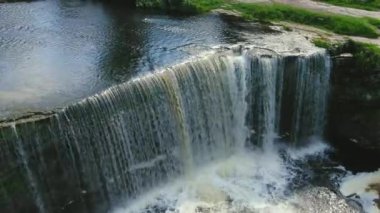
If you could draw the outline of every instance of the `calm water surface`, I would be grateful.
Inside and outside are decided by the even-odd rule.
[[[123,82],[137,75],[176,63],[187,58],[191,55],[204,51],[217,44],[235,43],[239,36],[233,31],[229,25],[214,15],[180,18],[145,13],[80,1],[67,0],[55,1],[50,0],[28,3],[0,4],[0,118],[15,117],[23,113],[56,109],[84,98],[117,83]]]

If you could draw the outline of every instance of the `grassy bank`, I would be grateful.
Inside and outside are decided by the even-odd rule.
[[[207,12],[214,9],[221,7],[229,1],[223,0],[185,0],[184,7],[184,9],[187,8],[198,11],[199,12]]]
[[[378,72],[379,70],[380,72],[380,48],[376,45],[358,42],[355,42],[351,41],[344,47],[352,51],[354,57],[356,62],[357,62],[357,67],[360,67],[362,70],[367,71],[369,70]]]
[[[305,9],[295,7],[281,4],[259,4],[238,3],[226,5],[227,8],[241,12],[246,19],[251,20],[276,21],[285,21],[308,25],[331,31],[338,34],[346,35],[361,36],[371,38],[376,38],[379,36],[378,29],[379,20],[371,18],[359,18],[355,17],[331,14],[330,13],[316,12]]]
[[[335,5],[339,6],[348,7],[354,8],[367,10],[374,11],[380,10],[380,0],[319,0],[319,1]]]
[[[218,8],[222,8],[240,12],[246,20],[255,20],[267,22],[270,21],[284,21],[297,23],[312,26],[331,31],[335,33],[345,35],[360,36],[370,38],[376,38],[379,36],[380,20],[372,18],[363,18],[347,16],[321,12],[317,12],[292,6],[281,4],[240,3],[229,0],[184,0],[180,1],[172,0],[139,0],[142,2],[154,2],[149,4],[160,7],[179,14],[193,14],[206,12]],[[162,2],[176,2],[171,5],[166,4]]]
[[[208,12],[214,9],[219,8],[225,4],[230,0],[137,0],[137,7],[142,8],[157,9],[166,10],[166,11],[175,13],[180,14],[196,14]]]
[[[339,55],[343,53],[351,53],[353,57],[355,63],[353,64],[354,68],[363,72],[380,72],[380,47],[376,45],[349,40],[343,43],[335,43],[323,38],[318,38],[313,40],[313,42],[316,46],[327,49],[331,55]]]

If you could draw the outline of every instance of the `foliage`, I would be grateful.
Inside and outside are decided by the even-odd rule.
[[[187,0],[185,3],[185,7],[191,8],[199,12],[207,12],[213,9],[219,8],[220,7],[228,1],[225,0]]]
[[[137,6],[141,8],[152,8],[161,9],[170,12],[175,12],[179,14],[196,14],[210,11],[211,10],[219,7],[227,1],[223,0],[137,0]]]
[[[285,21],[298,23],[313,26],[334,32],[338,34],[357,36],[361,36],[371,38],[376,38],[379,36],[378,32],[378,28],[380,28],[380,20],[368,17],[361,18],[321,12],[317,12],[282,4],[271,4],[249,3],[238,3],[228,0],[138,0],[138,6],[144,5],[150,7],[160,8],[170,12],[174,12],[180,14],[193,14],[206,12],[218,8],[233,10],[240,12],[245,19],[250,20],[256,20],[264,22],[273,21]]]
[[[179,10],[183,7],[184,3],[184,0],[137,0],[137,7],[142,8],[159,9],[163,9],[168,11],[175,10]]]
[[[376,73],[380,72],[380,47],[376,45],[361,42],[357,42],[352,40],[349,40],[343,43],[335,43],[327,40],[323,38],[318,38],[313,40],[313,42],[316,46],[327,49],[331,55],[339,55],[343,53],[351,53],[353,56],[353,60],[354,64],[352,66],[353,69],[368,73],[376,72]]]
[[[137,3],[137,7],[142,8],[146,8],[157,9],[162,8],[161,1],[162,0],[137,0],[136,5]]]
[[[364,19],[369,23],[374,26],[378,28],[379,30],[380,28],[380,20],[375,18],[369,17],[365,17]]]
[[[380,10],[380,0],[318,0],[320,1],[340,6],[355,8],[360,9],[369,10],[371,11]]]
[[[364,71],[379,71],[380,69],[380,48],[376,45],[365,43],[351,41],[347,43],[345,48],[350,49],[353,54],[356,64],[356,66],[360,68]]]
[[[168,10],[177,10],[184,6],[184,1],[182,0],[161,0],[163,7]]]
[[[327,40],[323,38],[316,38],[311,41],[315,44],[314,45],[321,48],[328,49],[328,50],[332,48],[333,44]]]

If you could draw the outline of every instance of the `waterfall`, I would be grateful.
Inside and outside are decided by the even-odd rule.
[[[307,142],[308,137],[322,137],[330,71],[329,58],[322,49],[308,55],[283,55],[254,48],[248,48],[240,51],[232,50],[211,54],[159,71],[144,75],[108,89],[60,111],[55,115],[39,121],[19,123],[13,128],[4,127],[0,128],[0,152],[11,152],[19,150],[20,156],[6,154],[8,164],[0,164],[0,168],[24,171],[32,188],[32,196],[36,198],[41,213],[46,207],[50,213],[65,209],[72,201],[82,201],[89,198],[95,203],[100,200],[105,202],[105,210],[122,198],[132,199],[145,191],[183,175],[191,177],[193,170],[215,160],[227,158],[235,153],[248,147],[270,146],[277,140],[289,140],[298,144]],[[0,184],[12,183],[10,178]],[[21,165],[15,165],[14,161],[20,161]]]
[[[20,140],[15,125],[11,126],[13,132],[16,139],[14,142],[15,142],[15,146],[17,147],[17,151],[19,155],[18,159],[19,158],[25,170],[25,174],[27,181],[38,209],[40,213],[44,213],[46,212],[43,201],[42,200],[42,196],[40,195],[40,191],[38,187],[34,173],[33,173],[28,164],[27,155],[24,146]]]
[[[282,58],[275,56],[265,56],[260,58],[253,56],[251,64],[250,80],[249,80],[251,88],[250,89],[251,93],[249,97],[251,98],[250,102],[251,110],[250,117],[248,123],[252,124],[253,141],[257,144],[267,146],[271,146],[275,138],[276,130],[278,130],[278,123],[280,115],[278,114],[279,104],[281,104],[281,95],[280,95],[282,84],[282,76],[284,67]]]

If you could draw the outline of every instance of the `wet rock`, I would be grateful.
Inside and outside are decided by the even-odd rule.
[[[338,51],[333,58],[333,66],[330,99],[328,126],[328,138],[334,144],[345,160],[351,169],[357,170],[374,169],[380,167],[380,162],[376,160],[380,150],[380,68],[375,56],[369,57],[363,57],[367,54],[367,50],[355,44],[350,43]]]
[[[364,212],[363,209],[363,205],[362,207],[361,203],[356,200],[352,199],[347,199],[347,201],[348,205],[349,205],[356,209],[360,210],[360,212]]]
[[[353,54],[351,53],[342,53],[336,56],[333,57],[337,58],[353,58]]]
[[[367,190],[368,191],[373,190],[377,192],[380,198],[380,183],[374,183],[376,184],[371,184]],[[380,199],[375,199],[374,201],[380,210]]]
[[[40,111],[42,112],[28,112],[21,115],[16,115],[13,117],[5,119],[0,119],[0,128],[10,126],[14,123],[18,123],[16,124],[23,123],[32,122],[46,119],[51,117],[57,112],[51,111],[44,111],[46,112]]]
[[[228,20],[233,21],[244,21],[244,19],[241,13],[237,11],[234,11],[222,9],[216,9],[212,11],[215,14],[217,14]]]
[[[334,213],[359,213],[363,212],[361,206],[346,198],[344,196],[325,187],[313,187],[300,191],[288,201],[272,203],[268,202],[267,204],[260,207],[254,207],[246,203],[230,203],[226,202],[216,203],[213,205],[203,205],[196,207],[195,212],[198,213],[208,213],[231,212],[247,213],[268,212],[285,212],[302,213],[306,212],[313,213],[327,212]]]
[[[317,187],[309,189],[303,191],[298,194],[296,199],[299,204],[299,212],[322,212],[343,213],[360,213],[364,211],[358,205],[354,205],[342,195],[335,192],[327,188],[323,187]]]
[[[374,200],[380,210],[380,199],[376,199]]]

